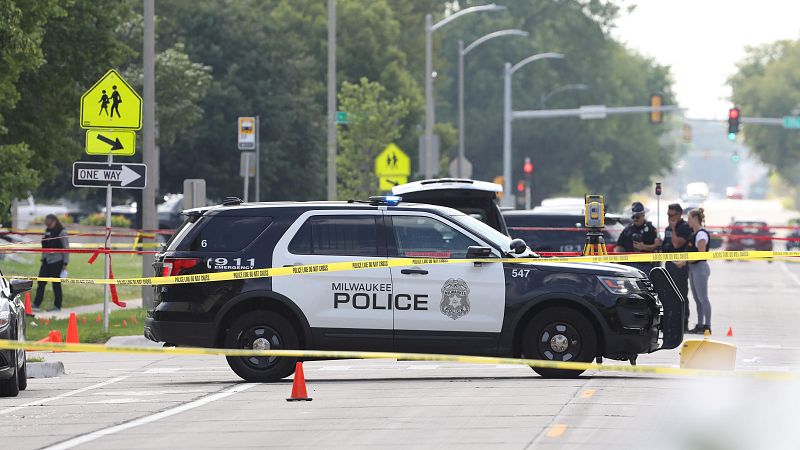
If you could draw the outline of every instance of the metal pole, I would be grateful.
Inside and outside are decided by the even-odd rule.
[[[503,137],[503,167],[504,185],[503,206],[510,207],[514,207],[514,201],[512,187],[511,154],[511,119],[512,121],[511,112],[512,108],[511,101],[511,63],[506,62],[504,69],[504,92]]]
[[[243,198],[244,202],[248,202],[249,184],[249,163],[250,157],[246,152],[244,160],[244,173]]]
[[[458,43],[458,119],[459,123],[458,127],[459,131],[459,140],[457,164],[457,176],[461,178],[465,177],[462,165],[465,157],[464,142],[464,137],[465,133],[464,128],[465,124],[464,117],[464,45],[463,40],[459,40]]]
[[[424,148],[420,159],[424,169],[424,174],[426,178],[432,178],[434,174],[432,165],[429,161],[433,146],[433,129],[435,121],[434,103],[433,99],[432,58],[432,18],[431,14],[427,14],[425,18],[425,122]]]
[[[150,177],[142,194],[142,223],[142,228],[153,230],[158,228],[158,224],[155,205],[159,184],[159,164],[158,151],[155,144],[155,84],[154,61],[155,52],[154,47],[154,17],[155,11],[154,0],[144,0],[143,75],[144,75],[143,86],[144,101],[143,108],[143,162],[147,167],[148,176]],[[142,288],[143,308],[148,309],[154,308],[154,289],[148,286]],[[144,277],[153,276],[153,255],[145,254],[142,258],[142,273]]]
[[[105,248],[110,248],[111,211],[112,203],[112,189],[110,185],[106,188],[106,218],[105,216],[106,229]],[[110,305],[110,285],[105,284],[104,289],[103,316],[103,328],[104,332],[108,332],[109,327]],[[110,255],[109,253],[105,253],[104,258],[104,278],[109,279],[110,277],[111,266]],[[113,161],[113,156],[109,154],[108,158],[109,168]]]
[[[526,182],[525,187],[526,185],[525,194],[525,208],[526,210],[530,210],[532,201],[531,194],[531,176],[530,174],[526,174]]]
[[[255,118],[255,124],[256,128],[255,133],[256,146],[255,161],[255,179],[254,183],[255,191],[255,202],[260,202],[260,135],[259,127],[260,125],[258,114]]]
[[[327,190],[327,200],[336,200],[337,196],[337,181],[336,164],[337,142],[337,134],[335,117],[336,111],[336,4],[336,0],[328,0],[328,59],[327,88],[328,92],[327,105]]]

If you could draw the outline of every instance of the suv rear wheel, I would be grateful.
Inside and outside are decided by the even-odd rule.
[[[597,349],[596,336],[594,328],[588,319],[581,313],[571,308],[556,307],[543,310],[530,320],[523,334],[522,350],[524,357],[534,359],[555,361],[590,362],[595,358]],[[544,377],[551,378],[576,378],[584,371],[574,370],[532,367],[534,371]]]
[[[260,310],[246,313],[234,321],[227,332],[225,339],[225,348],[242,349],[270,350],[281,349],[297,349],[299,345],[299,340],[296,332],[287,319],[278,313]],[[278,357],[236,357],[228,356],[227,361],[232,370],[244,380],[252,382],[270,382],[279,380],[293,374],[296,358]]]

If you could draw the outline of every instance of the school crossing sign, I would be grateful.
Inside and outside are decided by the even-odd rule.
[[[111,69],[102,77],[81,97],[80,117],[80,127],[86,129],[107,129],[138,130],[142,128],[142,99],[139,95],[116,70]]]

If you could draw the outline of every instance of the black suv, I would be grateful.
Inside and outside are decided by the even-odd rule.
[[[254,279],[156,286],[156,303],[145,322],[145,337],[174,345],[252,349],[302,349],[415,352],[518,357],[562,361],[591,361],[599,356],[634,361],[638,354],[678,346],[682,339],[682,301],[667,277],[651,275],[653,284],[638,270],[615,264],[550,263],[529,250],[522,240],[514,240],[470,216],[447,207],[397,202],[397,198],[381,197],[370,202],[314,202],[244,203],[234,198],[219,206],[186,211],[188,218],[154,261],[156,272],[164,276],[352,261],[370,261],[417,257],[414,265]],[[230,367],[248,381],[274,381],[293,373],[295,359],[274,357],[227,357]],[[500,263],[426,264],[432,258],[515,258],[519,262]],[[555,377],[578,376],[577,371],[536,368],[538,374]]]
[[[586,234],[589,230],[584,227],[584,216],[582,210],[567,210],[558,208],[554,209],[538,207],[531,210],[522,210],[504,211],[503,214],[511,237],[525,240],[532,250],[539,252],[582,252],[586,241]],[[604,238],[608,251],[612,251],[621,233],[624,229],[620,215],[606,214],[603,232]]]

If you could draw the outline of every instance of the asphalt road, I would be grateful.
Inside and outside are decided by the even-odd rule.
[[[537,377],[528,367],[383,360],[310,362],[304,365],[312,402],[287,403],[291,381],[272,384],[244,384],[229,370],[223,358],[205,357],[46,353],[46,360],[63,360],[68,374],[63,377],[30,381],[29,388],[15,399],[0,399],[0,440],[3,448],[219,448],[277,447],[326,448],[392,447],[413,448],[611,448],[704,449],[800,448],[796,402],[800,395],[799,382],[736,379],[700,379],[593,372],[574,380],[548,380]],[[738,345],[737,369],[760,371],[800,371],[800,263],[713,262],[711,284],[714,337]],[[639,357],[639,364],[678,365],[678,350]],[[724,337],[730,325],[734,337]]]

